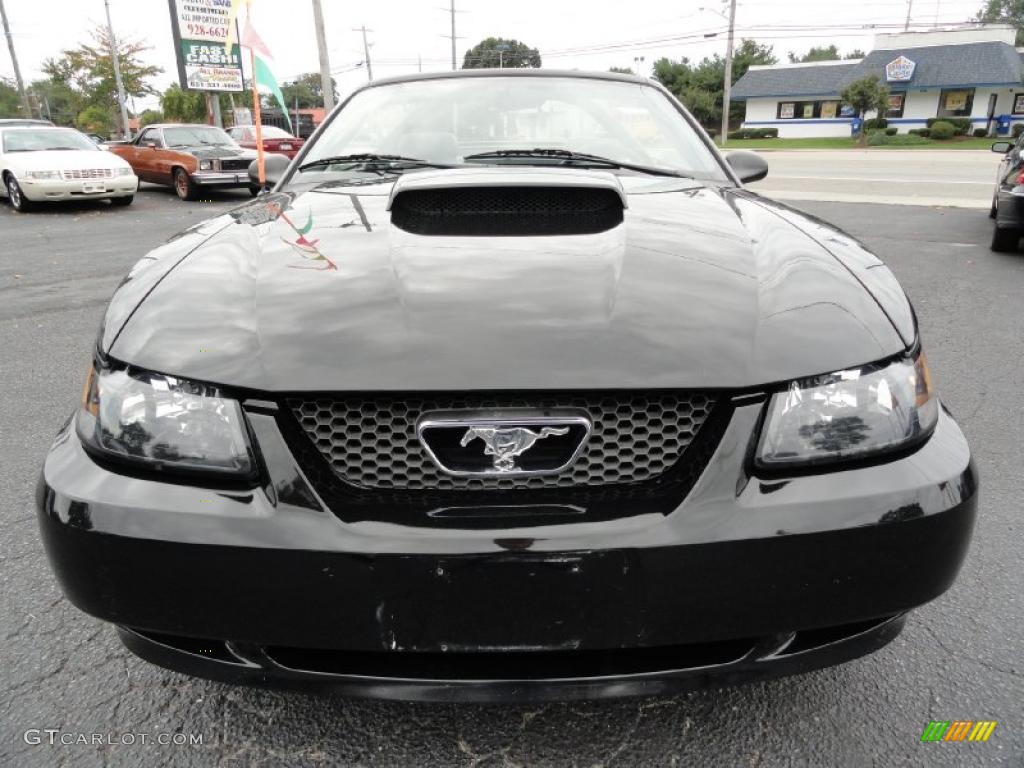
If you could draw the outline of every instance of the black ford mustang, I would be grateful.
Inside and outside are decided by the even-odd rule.
[[[878,649],[898,635],[908,611],[940,595],[953,582],[967,550],[975,516],[977,480],[968,445],[933,389],[911,305],[888,269],[856,241],[834,228],[743,189],[740,182],[764,176],[764,162],[747,152],[723,157],[669,93],[640,77],[502,69],[376,81],[340,106],[290,166],[268,159],[273,191],[185,232],[142,259],[121,285],[107,310],[80,405],[47,455],[38,491],[39,522],[50,559],[67,597],[82,609],[113,624],[134,653],[166,667],[226,681],[318,687],[367,696],[428,699],[509,700],[647,694],[775,676],[835,664]]]

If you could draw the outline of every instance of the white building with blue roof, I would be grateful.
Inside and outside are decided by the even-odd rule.
[[[874,73],[890,88],[890,106],[884,117],[901,132],[925,127],[929,118],[970,118],[973,128],[983,128],[994,135],[1000,127],[999,118],[1003,116],[1003,129],[1016,122],[1024,122],[1024,87],[1021,52],[1014,47],[1015,28],[1003,25],[987,25],[968,28],[877,35],[874,49],[862,60],[752,66],[733,87],[732,99],[746,102],[744,128],[778,128],[780,137],[850,136],[854,113],[840,101],[840,93],[849,83]]]

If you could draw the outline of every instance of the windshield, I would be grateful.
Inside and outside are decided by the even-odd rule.
[[[616,161],[672,171],[682,175],[722,180],[726,178],[715,157],[671,101],[656,87],[636,83],[571,77],[495,76],[429,80],[372,87],[357,93],[331,121],[304,159],[304,166],[323,158],[356,154],[396,155],[438,164],[459,164],[469,159],[473,164],[516,164],[547,165],[564,162],[556,157],[529,157],[471,158],[477,154],[505,150],[554,149],[596,155]],[[303,171],[303,181],[347,170],[344,165],[318,166]]]
[[[223,129],[210,126],[176,126],[164,128],[164,136],[165,142],[169,147],[178,146],[208,145],[223,146],[235,146],[235,143]]]
[[[57,150],[85,150],[98,151],[98,147],[84,135],[72,129],[54,128],[42,128],[36,129],[20,128],[15,130],[4,130],[3,135],[3,148],[5,152],[23,152]]]

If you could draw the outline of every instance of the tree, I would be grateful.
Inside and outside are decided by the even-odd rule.
[[[151,124],[164,122],[165,118],[162,112],[158,110],[148,109],[144,109],[139,116],[139,124],[141,128]]]
[[[851,51],[843,56],[843,59],[848,60],[862,59],[866,57],[866,55],[864,51],[860,49],[855,49]]]
[[[724,84],[725,59],[717,54],[693,65],[686,56],[676,62],[663,58],[654,63],[654,77],[680,100],[703,126],[714,127],[721,125]],[[744,39],[734,51],[732,77],[733,85],[753,65],[773,64],[777,62],[771,46],[760,45],[754,40]],[[742,120],[744,106],[740,103],[733,103],[730,112],[730,120],[734,122]]]
[[[112,62],[112,46],[109,33],[105,27],[97,27],[91,34],[91,43],[81,43],[77,48],[63,50],[58,58],[45,60],[43,70],[50,81],[62,84],[77,95],[78,106],[83,110],[90,105],[108,111],[112,118],[120,122],[116,87]],[[157,92],[147,80],[163,72],[161,67],[144,64],[140,57],[141,53],[152,49],[140,41],[120,40],[118,46],[118,58],[122,82],[126,96],[142,97]]]
[[[87,105],[78,93],[64,81],[50,78],[34,80],[28,87],[31,102],[37,105],[40,115],[59,125],[74,126],[78,115]]]
[[[889,88],[875,75],[869,75],[849,84],[840,94],[841,102],[853,108],[860,118],[864,118],[867,112],[873,111],[882,116],[888,108],[889,98]],[[866,143],[866,131],[861,130],[859,141],[861,145]]]
[[[92,105],[87,107],[77,115],[75,122],[77,127],[84,132],[108,137],[111,132],[113,125],[113,120],[110,111],[96,105]]]
[[[462,69],[483,68],[518,68],[541,67],[541,57],[538,49],[530,47],[524,43],[511,39],[489,37],[465,52]]]
[[[298,98],[298,106],[302,109],[322,107],[324,103],[322,83],[319,72],[312,72],[298,76],[292,81],[284,82],[281,86],[281,90],[290,109],[294,108],[296,98]],[[332,77],[331,82],[335,103],[339,101],[336,83]]]
[[[174,122],[195,123],[193,122],[205,123],[207,119],[207,110],[205,96],[202,92],[184,90],[176,83],[172,83],[159,98],[165,121]]]
[[[1009,24],[1017,29],[1015,46],[1024,46],[1024,0],[986,0],[984,5],[975,18],[979,21],[991,23],[999,22]]]
[[[13,83],[5,78],[0,78],[0,118],[21,117],[26,117],[23,113],[20,95],[17,89]]]
[[[835,43],[828,46],[812,47],[803,55],[799,57],[791,51],[788,56],[790,63],[805,63],[823,61],[840,60],[840,55],[839,51]]]

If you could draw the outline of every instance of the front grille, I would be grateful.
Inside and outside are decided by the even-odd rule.
[[[716,400],[710,393],[688,392],[477,394],[386,395],[367,397],[292,399],[287,403],[305,433],[340,480],[359,489],[407,491],[433,490],[456,491],[602,487],[641,483],[658,478],[678,463],[711,413]],[[449,476],[437,468],[420,443],[415,428],[422,414],[437,411],[481,411],[514,408],[579,411],[588,415],[594,428],[577,460],[561,474],[510,478]]]
[[[95,169],[68,169],[62,171],[63,179],[68,180],[83,180],[113,178],[115,170],[107,168],[97,168]]]
[[[251,160],[244,158],[229,158],[220,160],[221,169],[229,171],[238,170],[247,170],[251,163]]]
[[[579,187],[459,187],[446,189],[408,190],[398,194],[392,206],[392,223],[398,228],[417,235],[492,236],[582,235],[603,232],[623,223],[622,198],[612,189]]]

